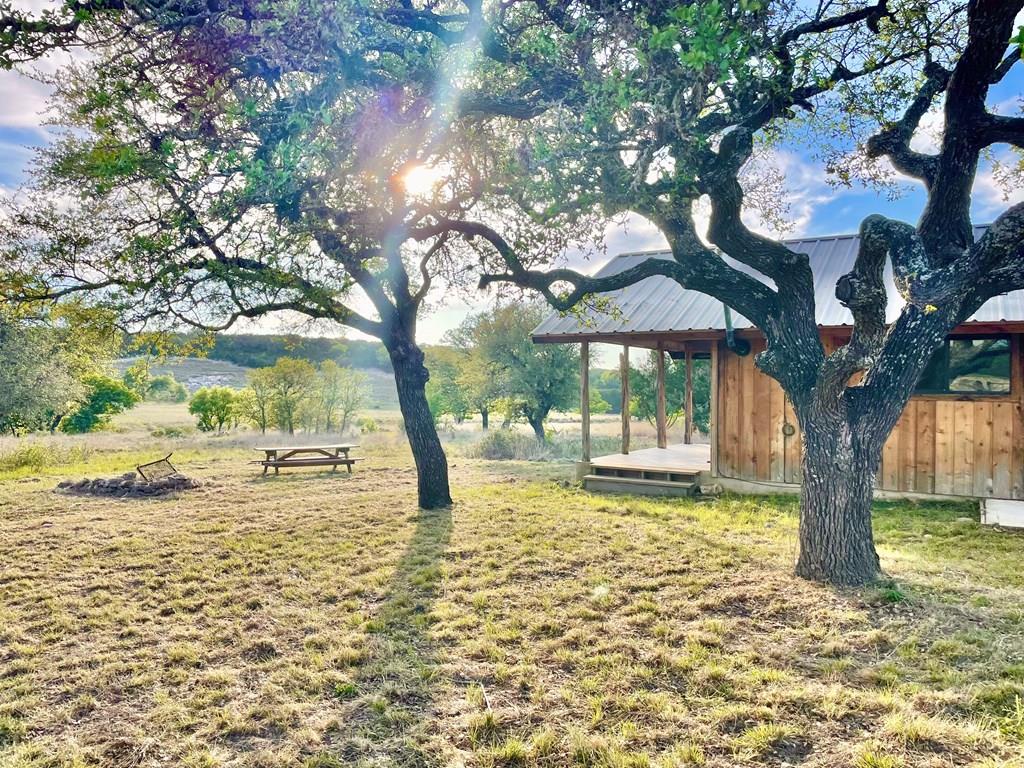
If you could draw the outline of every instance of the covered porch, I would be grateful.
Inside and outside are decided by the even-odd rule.
[[[715,387],[718,339],[706,338],[693,339],[681,334],[674,337],[649,339],[633,337],[595,338],[598,343],[612,343],[620,346],[619,367],[622,409],[621,414],[621,447],[619,453],[597,456],[591,454],[589,373],[591,338],[579,340],[581,348],[580,393],[582,431],[581,455],[577,475],[587,490],[659,495],[689,495],[696,492],[700,474],[714,474]],[[631,397],[629,344],[655,352],[655,418],[657,448],[631,449],[631,417],[629,405]],[[669,357],[683,363],[685,378],[683,402],[674,404],[682,407],[683,441],[669,444],[666,387],[666,361]],[[711,374],[710,423],[707,437],[710,442],[703,442],[694,424],[694,389],[693,378],[694,360],[709,360]]]

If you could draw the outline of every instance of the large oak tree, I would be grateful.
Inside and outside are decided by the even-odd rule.
[[[240,320],[285,311],[343,325],[382,340],[394,369],[404,426],[418,469],[420,505],[428,509],[451,503],[446,461],[423,391],[428,375],[415,327],[438,282],[447,289],[458,283],[467,249],[447,223],[478,204],[485,169],[469,151],[473,141],[451,129],[466,113],[502,114],[507,110],[499,95],[461,96],[454,83],[472,74],[472,56],[487,46],[480,4],[458,5],[447,15],[408,4],[304,0],[294,3],[232,1],[220,3],[71,0],[32,16],[0,4],[0,65],[28,61],[58,47],[83,46],[88,54],[53,78],[56,121],[67,132],[39,158],[34,185],[7,213],[0,236],[8,270],[19,270],[21,279],[7,281],[23,298],[50,299],[86,293],[117,309],[129,328],[192,326],[220,331]]]
[[[1024,117],[994,113],[985,105],[989,89],[1020,67],[1022,33],[1013,26],[1022,0],[973,0],[966,4],[765,3],[758,0],[635,3],[598,0],[576,3],[536,3],[503,23],[511,62],[548,102],[548,108],[522,127],[513,165],[524,183],[498,190],[536,216],[572,205],[599,205],[607,215],[630,210],[652,221],[668,240],[674,259],[652,259],[613,277],[597,279],[546,262],[529,263],[495,231],[466,225],[463,230],[485,238],[503,258],[484,282],[505,281],[537,289],[556,307],[568,310],[592,295],[660,274],[719,299],[754,322],[768,342],[756,365],[780,383],[793,404],[803,433],[799,575],[854,585],[877,577],[880,563],[873,543],[870,504],[882,448],[932,354],[950,332],[993,296],[1024,287],[1024,205],[1010,206],[975,242],[970,218],[971,192],[982,153],[997,144],[1024,147]],[[878,173],[881,160],[924,185],[928,201],[916,226],[875,214],[863,220],[856,264],[833,288],[855,319],[849,343],[826,352],[815,324],[815,282],[807,257],[748,227],[743,216],[749,200],[742,177],[759,147],[778,139],[794,123],[807,135],[819,130],[836,146],[861,139],[848,157],[830,159],[841,180],[860,168]],[[919,152],[910,145],[926,113],[940,108],[945,127],[935,152]],[[887,323],[883,272],[888,259],[905,304],[894,323]],[[694,207],[703,198],[710,202],[709,244],[699,236]]]

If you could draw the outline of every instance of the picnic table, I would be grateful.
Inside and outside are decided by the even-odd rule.
[[[345,465],[351,474],[353,464],[362,459],[358,457],[349,457],[349,451],[359,446],[357,444],[345,443],[305,446],[277,446],[259,447],[255,450],[265,452],[265,458],[254,463],[263,465],[263,474],[266,475],[269,468],[273,467],[277,475],[281,467],[331,466],[334,472],[340,464]]]

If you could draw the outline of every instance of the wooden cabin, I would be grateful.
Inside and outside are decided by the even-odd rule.
[[[733,343],[727,343],[726,308],[717,299],[684,289],[669,278],[653,277],[608,295],[610,305],[583,318],[553,313],[534,330],[535,343],[581,343],[585,375],[590,342],[623,346],[620,362],[624,403],[629,401],[628,355],[630,347],[658,350],[657,449],[630,451],[629,418],[622,418],[622,452],[611,456],[590,457],[587,375],[582,376],[584,482],[587,488],[661,494],[687,492],[708,476],[727,488],[744,491],[795,491],[800,483],[801,436],[795,417],[779,384],[756,368],[753,355],[765,346],[763,337],[745,317],[732,313]],[[886,444],[876,484],[881,495],[1024,500],[1024,448],[1022,340],[1024,333],[1024,290],[992,299],[952,334],[927,369],[915,394]],[[788,247],[808,255],[816,281],[816,313],[826,348],[844,343],[851,331],[852,317],[833,295],[837,278],[853,269],[859,238],[850,235],[787,241]],[[686,360],[689,372],[695,359],[711,360],[711,425],[706,446],[692,442],[692,426],[686,425],[683,444],[668,445],[665,421],[664,355]],[[611,259],[596,274],[613,274],[648,258],[672,258],[667,252],[624,253]],[[889,320],[894,320],[902,304],[888,268]],[[742,340],[749,344],[750,353],[742,353]]]

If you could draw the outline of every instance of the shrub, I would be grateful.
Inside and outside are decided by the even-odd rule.
[[[539,443],[533,435],[510,429],[491,430],[477,443],[467,448],[467,456],[490,460],[553,461],[551,460],[574,461],[580,459],[581,449],[581,441],[579,436],[565,436],[551,433],[544,443]],[[616,453],[622,448],[619,439],[612,437],[592,437],[591,444],[593,455]]]
[[[165,427],[158,427],[151,430],[150,435],[157,438],[182,438],[194,434],[195,428],[188,426],[167,426]]]
[[[358,420],[357,425],[361,434],[370,434],[378,432],[380,428],[376,421],[372,418],[368,417],[363,417]]]
[[[24,468],[40,469],[51,464],[51,450],[42,444],[34,443],[20,445],[8,453],[0,454],[0,470],[9,471]]]
[[[182,403],[188,401],[188,392],[185,386],[176,380],[172,374],[162,374],[151,378],[146,391],[146,398],[153,401]]]
[[[61,425],[61,430],[71,433],[83,433],[93,431],[107,423],[111,415],[127,410],[140,401],[139,395],[122,382],[104,375],[89,375],[82,380],[87,390],[86,400],[75,411],[65,418]]]
[[[529,449],[538,447],[535,439],[508,429],[490,430],[486,436],[475,445],[472,453],[479,458],[494,460],[524,459]]]
[[[221,432],[224,425],[235,415],[235,406],[236,392],[227,386],[202,387],[193,395],[189,405],[189,412],[198,417],[198,428],[205,432],[214,431]]]
[[[33,442],[19,445],[11,451],[0,454],[0,471],[8,472],[26,468],[35,470],[39,470],[52,466],[83,462],[88,458],[88,449],[84,446],[75,446],[63,449],[53,446]]]

